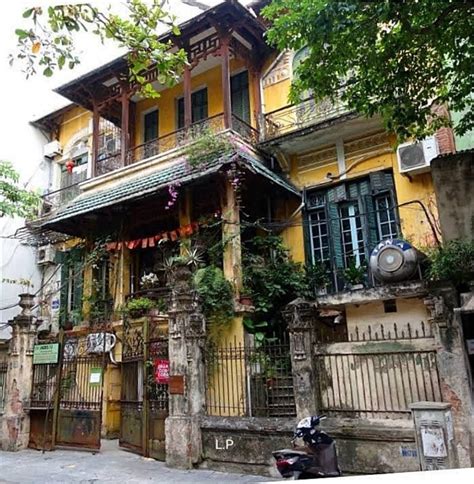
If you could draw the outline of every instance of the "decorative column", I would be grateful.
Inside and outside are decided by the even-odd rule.
[[[226,278],[233,284],[236,291],[236,295],[239,296],[242,286],[242,265],[241,244],[240,221],[240,213],[239,204],[235,190],[230,180],[224,179],[224,191],[221,202],[222,218],[223,218],[222,231],[224,249],[223,260],[223,271]]]
[[[470,430],[470,423],[472,412],[470,377],[462,333],[461,316],[460,310],[457,306],[457,294],[453,288],[444,287],[433,291],[431,297],[425,300],[425,304],[431,315],[431,322],[435,339],[437,344],[437,364],[440,381],[442,401],[451,405],[453,424],[452,437],[456,451],[455,467],[471,467],[472,448]]]
[[[297,299],[288,305],[284,312],[284,316],[287,323],[290,335],[290,347],[295,401],[297,417],[302,418],[318,414],[318,409],[317,376],[314,361],[314,352],[315,336],[314,331],[315,303],[308,302],[301,299]]]
[[[6,398],[3,417],[1,421],[2,428],[0,434],[2,438],[0,445],[1,449],[7,451],[15,451],[26,449],[29,443],[30,421],[28,409],[31,396],[32,384],[33,349],[37,332],[37,326],[31,311],[34,304],[34,296],[30,294],[21,294],[19,304],[22,309],[21,313],[11,322],[12,332],[9,348],[8,365],[6,380]]]
[[[205,402],[205,369],[203,352],[205,340],[205,319],[199,309],[192,286],[192,273],[187,265],[177,265],[171,276],[171,285],[172,292],[169,312],[169,352],[170,370],[169,393],[169,415],[165,423],[166,447],[166,462],[169,467],[190,469],[201,460],[202,452],[202,442],[200,424],[200,417],[204,414]]]

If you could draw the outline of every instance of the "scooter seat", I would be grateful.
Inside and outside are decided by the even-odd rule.
[[[297,456],[308,455],[308,452],[300,451],[293,449],[280,449],[282,450],[274,451],[272,453],[273,455],[278,454],[282,454],[289,455],[289,454]]]

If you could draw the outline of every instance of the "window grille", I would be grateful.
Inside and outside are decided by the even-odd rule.
[[[341,228],[344,263],[347,268],[353,260],[357,266],[360,266],[365,260],[363,231],[361,218],[358,205],[353,203],[340,206],[339,212]]]
[[[376,197],[375,201],[376,205],[377,220],[377,224],[380,240],[383,240],[397,237],[398,233],[396,220],[392,202],[389,193],[381,196]]]
[[[317,261],[322,262],[329,260],[330,256],[328,228],[328,223],[325,208],[320,208],[311,212],[310,216],[311,236],[311,242],[313,258],[313,262]]]

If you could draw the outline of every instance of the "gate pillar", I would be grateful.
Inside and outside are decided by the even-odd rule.
[[[19,304],[22,309],[21,313],[11,321],[12,333],[9,345],[8,366],[6,378],[6,398],[2,423],[0,448],[6,451],[17,451],[27,448],[29,441],[30,419],[28,409],[31,396],[32,378],[33,350],[37,329],[31,310],[34,304],[34,296],[29,294],[21,294]]]
[[[437,347],[437,362],[441,386],[442,401],[451,404],[453,432],[450,432],[450,439],[454,441],[454,446],[456,450],[455,467],[472,467],[474,456],[472,438],[470,428],[471,417],[473,410],[469,369],[462,333],[461,309],[457,307],[457,294],[450,287],[442,287],[431,290],[431,296],[424,301],[430,314],[430,318]]]
[[[297,417],[302,418],[317,414],[318,407],[317,400],[318,396],[317,387],[317,378],[313,356],[314,350],[315,338],[314,323],[315,311],[314,304],[303,300],[298,299],[288,305],[283,313],[288,325],[290,337],[290,346],[294,393]]]
[[[171,302],[169,310],[169,352],[170,370],[169,393],[169,415],[165,423],[166,445],[166,464],[171,467],[190,469],[201,460],[202,452],[202,442],[200,426],[200,417],[204,413],[205,403],[205,371],[203,351],[205,339],[205,320],[199,308],[192,286],[192,275],[188,266],[177,266],[172,275],[172,285]]]

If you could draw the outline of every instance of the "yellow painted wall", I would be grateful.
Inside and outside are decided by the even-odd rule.
[[[135,145],[143,144],[143,117],[145,113],[156,108],[159,108],[159,137],[165,136],[177,130],[177,102],[178,98],[183,96],[183,84],[181,83],[174,87],[160,92],[160,97],[157,99],[148,99],[137,102],[136,110]],[[205,87],[207,87],[208,93],[208,116],[211,117],[223,113],[222,72],[219,65],[207,71],[192,77],[191,84],[193,92]],[[231,70],[231,74],[239,73],[243,70],[244,66],[243,62],[233,59],[230,64]],[[254,98],[251,77],[249,73],[250,106],[252,114],[254,111]]]
[[[78,134],[82,130],[86,130],[89,128],[93,113],[81,107],[77,106],[72,108],[64,114],[60,125],[59,136],[59,141],[62,147],[66,147],[72,138]]]
[[[429,173],[409,177],[402,175],[399,171],[394,140],[380,132],[353,140],[344,141],[345,149],[347,148],[345,165],[348,171],[346,181],[367,175],[371,172],[391,168],[393,172],[397,201],[398,205],[419,200],[426,206],[432,219],[437,221],[437,212],[432,178]],[[335,176],[339,174],[334,145],[322,147],[313,153],[304,153],[292,158],[289,176],[293,183],[300,188],[310,187],[326,189],[342,180],[331,181],[327,176],[328,172]],[[421,249],[434,245],[433,231],[421,206],[415,203],[399,208],[399,213],[403,237]],[[296,261],[304,262],[304,240],[302,227],[295,226],[299,221],[302,225],[302,215],[293,221],[292,226],[283,232],[283,237]],[[350,146],[364,146],[355,151]],[[369,144],[373,139],[373,147]]]
[[[380,325],[384,325],[386,332],[396,324],[399,330],[403,330],[407,331],[408,322],[413,330],[420,330],[422,321],[428,328],[428,313],[422,299],[418,298],[412,298],[410,299],[400,299],[396,300],[397,312],[385,313],[383,301],[378,301],[366,304],[356,305],[352,304],[346,305],[346,317],[348,332],[352,334],[357,326],[360,331],[367,331],[369,323],[374,331],[380,331]]]

